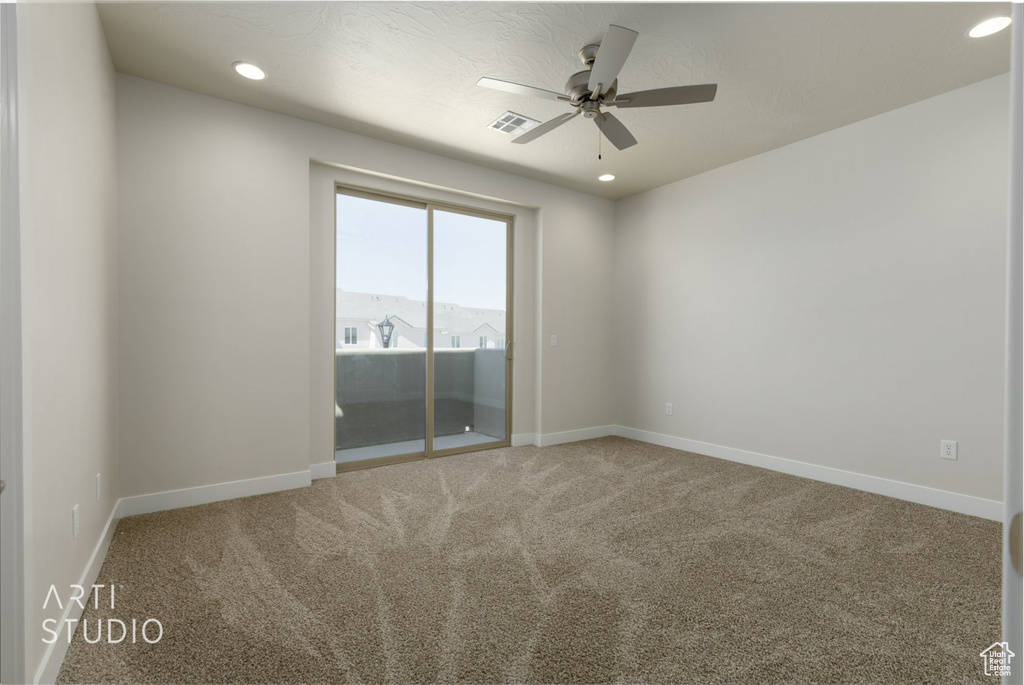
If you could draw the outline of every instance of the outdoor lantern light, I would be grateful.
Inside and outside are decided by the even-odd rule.
[[[389,348],[390,341],[394,327],[394,324],[390,322],[389,316],[386,316],[382,322],[378,324],[383,348]]]

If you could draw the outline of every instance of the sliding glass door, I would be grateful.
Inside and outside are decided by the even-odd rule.
[[[512,219],[460,207],[436,205],[406,198],[384,196],[339,186],[336,209],[336,279],[335,452],[339,469],[356,468],[509,444],[511,379],[510,265],[512,233]]]
[[[433,435],[435,448],[440,450],[507,440],[507,272],[508,222],[452,211],[437,209],[432,212],[434,308],[434,328],[437,332],[433,351],[434,389]]]
[[[411,331],[421,328],[426,318],[425,302],[428,294],[427,255],[427,208],[400,201],[385,201],[368,196],[338,193],[336,221],[336,281],[335,432],[336,460],[350,462],[426,451],[426,341],[413,338]],[[395,325],[386,341],[382,334],[389,324]]]

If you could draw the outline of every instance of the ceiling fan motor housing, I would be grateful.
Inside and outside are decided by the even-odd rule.
[[[589,83],[591,72],[587,70],[575,73],[571,76],[566,83],[565,90],[566,95],[571,98],[574,105],[577,105],[585,100],[589,100],[592,92],[589,87]],[[611,85],[611,87],[606,89],[602,99],[614,99],[617,88],[617,78]]]

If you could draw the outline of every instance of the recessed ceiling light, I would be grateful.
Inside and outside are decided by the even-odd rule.
[[[604,174],[600,176],[599,175],[598,180],[604,182],[609,182],[614,180],[615,176],[611,174]]]
[[[969,31],[968,35],[973,38],[989,36],[1000,31],[1010,25],[1011,21],[1011,17],[1007,16],[1000,16],[991,18],[981,22]]]
[[[263,80],[266,76],[265,72],[260,67],[247,62],[239,61],[232,64],[235,71],[240,75],[246,78],[254,80]]]

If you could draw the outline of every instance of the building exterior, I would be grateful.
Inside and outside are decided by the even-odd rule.
[[[400,296],[350,292],[336,289],[336,350],[379,349],[383,348],[378,324],[387,317],[394,325],[390,343],[390,348],[407,349],[426,348],[427,316],[426,302],[413,300]],[[434,344],[436,349],[461,348],[504,349],[506,342],[506,311],[465,307],[457,304],[437,302],[434,311]]]

